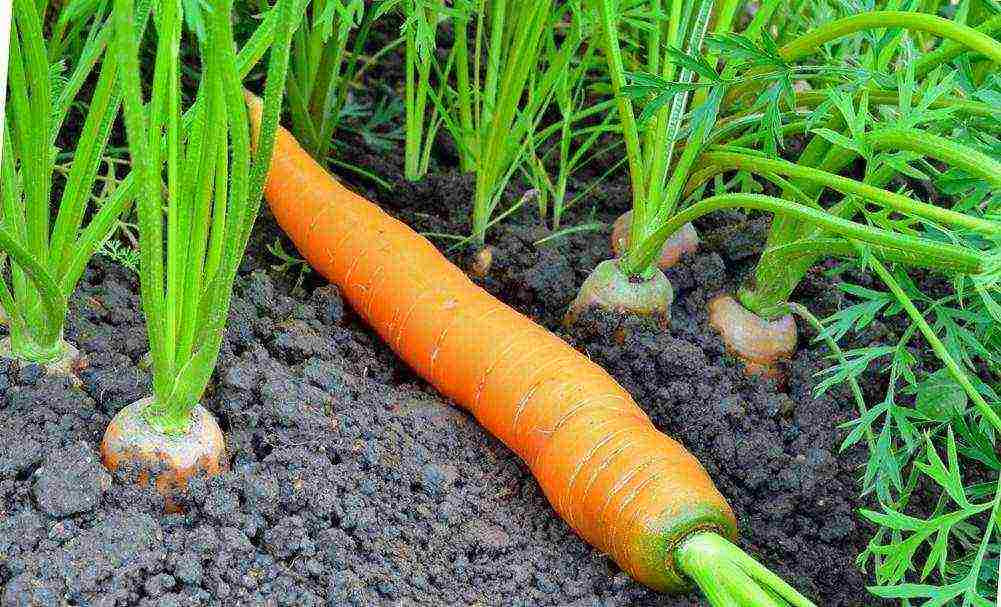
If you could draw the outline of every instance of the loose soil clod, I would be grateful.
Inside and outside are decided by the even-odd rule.
[[[683,227],[673,234],[663,245],[657,267],[662,270],[666,270],[676,265],[683,255],[696,252],[700,244],[699,236],[692,223],[686,223]],[[611,246],[616,257],[623,255],[629,245],[629,234],[632,218],[632,211],[622,214],[614,223],[611,236]]]
[[[720,334],[728,349],[739,357],[745,364],[745,373],[750,376],[761,376],[773,379],[782,379],[782,371],[776,366],[779,361],[790,359],[795,352],[797,341],[797,329],[793,317],[788,314],[773,320],[766,320],[744,308],[737,300],[728,295],[720,295],[709,302],[709,322]]]
[[[185,434],[175,436],[161,433],[149,424],[143,410],[152,402],[152,398],[146,398],[129,405],[115,416],[109,425],[101,445],[101,457],[107,469],[113,472],[123,465],[131,465],[139,468],[138,483],[147,484],[152,479],[158,492],[166,497],[166,511],[177,512],[182,509],[174,498],[175,494],[186,490],[189,479],[198,474],[212,476],[228,470],[225,452],[225,443],[221,429],[212,414],[200,405],[193,409],[188,430]]]

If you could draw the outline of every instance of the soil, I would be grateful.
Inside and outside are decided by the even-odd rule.
[[[0,595],[3,607],[35,605],[418,605],[693,605],[698,599],[659,596],[630,581],[609,559],[587,546],[553,513],[524,465],[470,417],[443,400],[404,366],[345,306],[337,291],[309,274],[300,288],[297,271],[279,273],[265,247],[280,236],[270,216],[264,215],[241,273],[217,376],[204,402],[217,416],[228,440],[231,473],[193,483],[186,514],[162,515],[162,498],[105,473],[96,454],[107,421],[122,407],[148,394],[150,379],[135,274],[103,258],[96,257],[71,305],[67,337],[88,356],[80,387],[44,375],[39,367],[6,361],[0,367],[0,432],[9,439],[0,446]],[[853,417],[852,400],[840,391],[817,399],[810,394],[825,352],[804,340],[782,387],[745,378],[706,324],[705,303],[710,296],[733,285],[762,231],[734,216],[698,225],[708,245],[668,273],[677,292],[670,332],[599,314],[588,314],[566,338],[619,378],[663,430],[679,439],[700,459],[739,515],[743,547],[825,606],[866,603],[863,575],[853,565],[868,536],[855,514],[860,453],[838,453],[839,425]],[[526,211],[494,231],[495,260],[486,288],[558,332],[563,312],[586,273],[608,255],[608,231],[583,233],[538,248],[533,243],[547,231]],[[416,186],[403,186],[382,201],[419,226],[419,216],[440,216],[468,191],[468,178],[447,172]],[[832,308],[829,285],[812,276],[799,297],[819,314]],[[619,210],[612,204],[599,215],[610,223]]]
[[[45,375],[40,367],[0,359],[0,536],[0,606],[367,605],[682,606],[703,604],[697,596],[673,597],[656,594],[631,581],[610,559],[585,544],[554,514],[523,462],[410,371],[345,305],[336,288],[294,268],[279,270],[267,246],[280,239],[286,251],[294,250],[265,211],[240,273],[218,371],[203,404],[217,416],[228,442],[230,473],[192,481],[183,514],[164,515],[161,496],[103,471],[96,450],[112,415],[150,392],[150,380],[136,275],[108,259],[97,256],[72,299],[66,337],[87,356],[81,385]],[[838,426],[854,417],[854,403],[845,390],[814,397],[815,374],[829,364],[801,322],[801,345],[782,385],[745,378],[706,323],[706,301],[716,293],[732,289],[755,261],[768,221],[729,211],[696,223],[705,245],[668,273],[676,292],[669,331],[598,313],[587,315],[568,333],[561,318],[585,276],[609,255],[610,224],[628,205],[628,183],[619,176],[565,218],[565,225],[597,220],[609,227],[534,244],[549,233],[534,210],[519,211],[493,231],[494,263],[483,284],[489,291],[563,336],[619,379],[662,430],[679,439],[700,459],[739,517],[742,547],[820,604],[835,607],[873,603],[854,561],[871,533],[856,514],[863,453],[838,451],[845,432]],[[416,185],[403,181],[400,162],[349,138],[353,161],[390,181],[393,191],[374,190],[345,172],[349,182],[421,231],[465,233],[472,181],[456,172],[447,148],[439,152],[431,176]],[[808,278],[793,297],[821,316],[837,308],[838,293],[819,271]],[[393,64],[373,70],[371,77],[398,82]],[[860,343],[882,340],[887,327],[859,336]],[[875,396],[883,386],[875,376],[865,385]],[[464,252],[448,251],[461,264]]]

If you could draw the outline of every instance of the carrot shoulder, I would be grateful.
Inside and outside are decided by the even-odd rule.
[[[632,578],[661,591],[682,591],[692,586],[673,561],[674,548],[696,531],[709,530],[731,538],[737,533],[733,513],[698,461],[683,446],[658,431],[628,393],[603,370],[560,339],[480,289],[428,241],[371,202],[345,188],[303,151],[287,131],[279,131],[265,193],[273,214],[311,266],[340,288],[353,307],[412,368],[448,397],[466,409],[528,464],[555,510],[588,542],[610,555]],[[251,115],[256,130],[260,110],[251,99]]]

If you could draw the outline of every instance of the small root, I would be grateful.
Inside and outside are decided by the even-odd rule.
[[[697,232],[691,223],[686,223],[665,242],[661,250],[661,254],[657,264],[658,268],[665,270],[676,265],[683,255],[697,251],[700,244],[700,240]],[[620,256],[624,254],[630,243],[630,232],[632,212],[630,211],[620,216],[614,223],[611,238],[612,249],[616,256]]]
[[[797,328],[793,317],[788,314],[772,320],[767,320],[749,311],[730,295],[720,295],[709,302],[709,322],[719,333],[727,349],[743,361],[745,374],[749,376],[760,376],[780,381],[785,378],[777,363],[791,358],[795,351],[797,343]]]

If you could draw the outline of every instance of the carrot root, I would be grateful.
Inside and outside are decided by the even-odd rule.
[[[657,267],[663,271],[675,266],[683,255],[697,251],[700,244],[700,240],[697,231],[691,223],[687,223],[665,241],[661,250],[661,254],[657,262]],[[617,257],[625,253],[630,243],[630,232],[632,217],[632,210],[620,216],[614,223],[611,238],[611,246],[614,253]]]
[[[117,414],[109,425],[101,444],[101,457],[106,468],[112,473],[125,464],[138,468],[138,484],[147,484],[152,481],[157,491],[165,497],[165,507],[168,512],[180,512],[182,507],[172,498],[179,492],[185,491],[189,479],[197,474],[216,475],[228,469],[223,434],[214,417],[204,407],[196,406],[191,413],[191,422],[186,433],[179,435],[167,435],[152,427],[146,417],[145,409],[153,402],[150,397],[131,404]]]
[[[653,277],[645,280],[633,280],[620,269],[617,260],[606,260],[598,265],[583,283],[564,320],[565,325],[572,326],[586,310],[596,308],[621,314],[627,314],[650,318],[665,327],[670,323],[670,307],[673,302],[673,289],[669,281],[659,269],[655,269]]]
[[[526,462],[553,508],[581,537],[611,557],[636,580],[659,591],[687,591],[693,582],[675,563],[674,555],[680,542],[696,532],[709,531],[735,538],[737,525],[731,509],[698,461],[679,443],[659,432],[629,394],[606,372],[562,340],[485,292],[449,261],[431,243],[369,201],[343,187],[301,149],[286,131],[279,132],[265,192],[274,216],[302,254],[318,272],[337,285],[354,309],[413,369],[446,396],[469,411],[489,431]],[[250,99],[252,125],[258,129],[260,106]]]
[[[791,358],[795,351],[797,343],[797,329],[794,319],[788,314],[773,320],[767,320],[749,311],[734,298],[728,295],[721,295],[709,302],[709,322],[717,330],[728,350],[734,354],[744,362],[745,373],[750,376],[761,376],[774,379],[782,379],[782,374],[778,366],[779,361]]]

